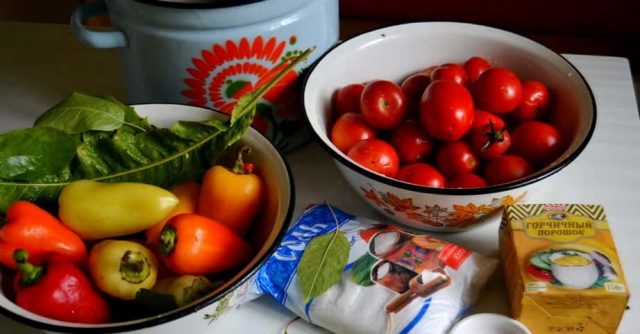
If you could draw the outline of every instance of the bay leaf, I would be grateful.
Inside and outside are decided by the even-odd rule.
[[[74,92],[39,117],[34,123],[34,127],[51,127],[70,134],[75,134],[93,130],[104,131],[112,131],[117,129],[125,123],[126,106],[120,103],[115,102],[109,98],[102,98]]]
[[[320,295],[337,283],[341,280],[345,266],[348,260],[350,248],[349,242],[346,236],[337,227],[334,231],[315,238],[309,242],[304,252],[297,269],[297,279],[302,291],[305,303]]]

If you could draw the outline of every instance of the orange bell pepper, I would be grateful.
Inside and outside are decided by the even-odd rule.
[[[87,250],[85,244],[79,236],[60,222],[57,218],[38,206],[28,201],[17,201],[10,205],[7,211],[7,222],[0,230],[0,263],[16,270],[16,264],[13,258],[13,254],[16,249],[24,249],[29,253],[32,261],[36,264],[40,264],[52,255],[59,255],[73,262],[82,263],[87,257]]]
[[[250,259],[252,252],[251,246],[244,240],[223,224],[199,215],[186,213],[175,216],[166,223],[160,235],[160,257],[163,263],[173,272],[180,275],[206,275],[221,272],[241,265]]]
[[[162,230],[167,221],[172,217],[184,213],[195,213],[197,209],[198,200],[200,192],[200,185],[194,181],[185,181],[174,186],[169,190],[178,198],[179,203],[167,217],[160,222],[145,230],[146,242],[148,245],[155,249],[159,242],[159,237]]]
[[[240,150],[236,163],[231,170],[218,165],[211,168],[205,173],[202,183],[198,206],[198,213],[226,225],[241,236],[245,235],[256,217],[264,201],[264,187],[262,179],[257,175],[253,173],[253,164],[243,162],[243,155],[249,153],[248,147]]]

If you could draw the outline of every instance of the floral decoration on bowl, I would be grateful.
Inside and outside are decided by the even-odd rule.
[[[525,191],[516,196],[508,195],[493,198],[489,203],[479,205],[469,202],[465,204],[454,204],[450,206],[436,204],[432,205],[426,204],[414,203],[414,198],[399,196],[391,191],[382,191],[377,189],[369,183],[368,188],[360,187],[363,196],[378,209],[384,211],[386,214],[400,218],[425,227],[441,228],[445,227],[454,228],[464,228],[476,224],[478,220],[497,212],[507,205],[511,205],[521,203],[527,195]]]

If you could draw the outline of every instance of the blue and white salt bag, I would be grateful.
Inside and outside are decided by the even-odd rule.
[[[489,277],[495,269],[497,261],[453,244],[436,239],[429,235],[410,232],[372,220],[347,214],[332,206],[324,204],[314,206],[305,211],[284,237],[276,251],[259,270],[254,278],[251,289],[254,293],[268,295],[305,320],[336,333],[446,333],[454,323],[466,314]],[[336,234],[336,226],[341,238],[346,237],[349,246],[340,251],[347,260],[337,278],[327,289],[305,302],[305,297],[298,276],[308,276],[298,272],[300,263],[307,248],[313,240],[322,236]],[[328,275],[310,275],[315,279],[314,286],[327,286]],[[337,250],[333,249],[317,262],[327,263],[335,260]]]

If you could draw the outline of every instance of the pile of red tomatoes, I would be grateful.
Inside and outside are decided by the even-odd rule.
[[[333,120],[330,130],[330,138],[334,145],[360,165],[372,171],[407,182],[432,187],[471,188],[510,182],[525,177],[555,160],[564,150],[562,134],[549,121],[551,95],[548,88],[542,81],[522,80],[508,68],[494,67],[484,58],[475,56],[461,64],[451,63],[436,65],[412,74],[399,83],[381,79],[347,85],[340,88],[334,94]]]

